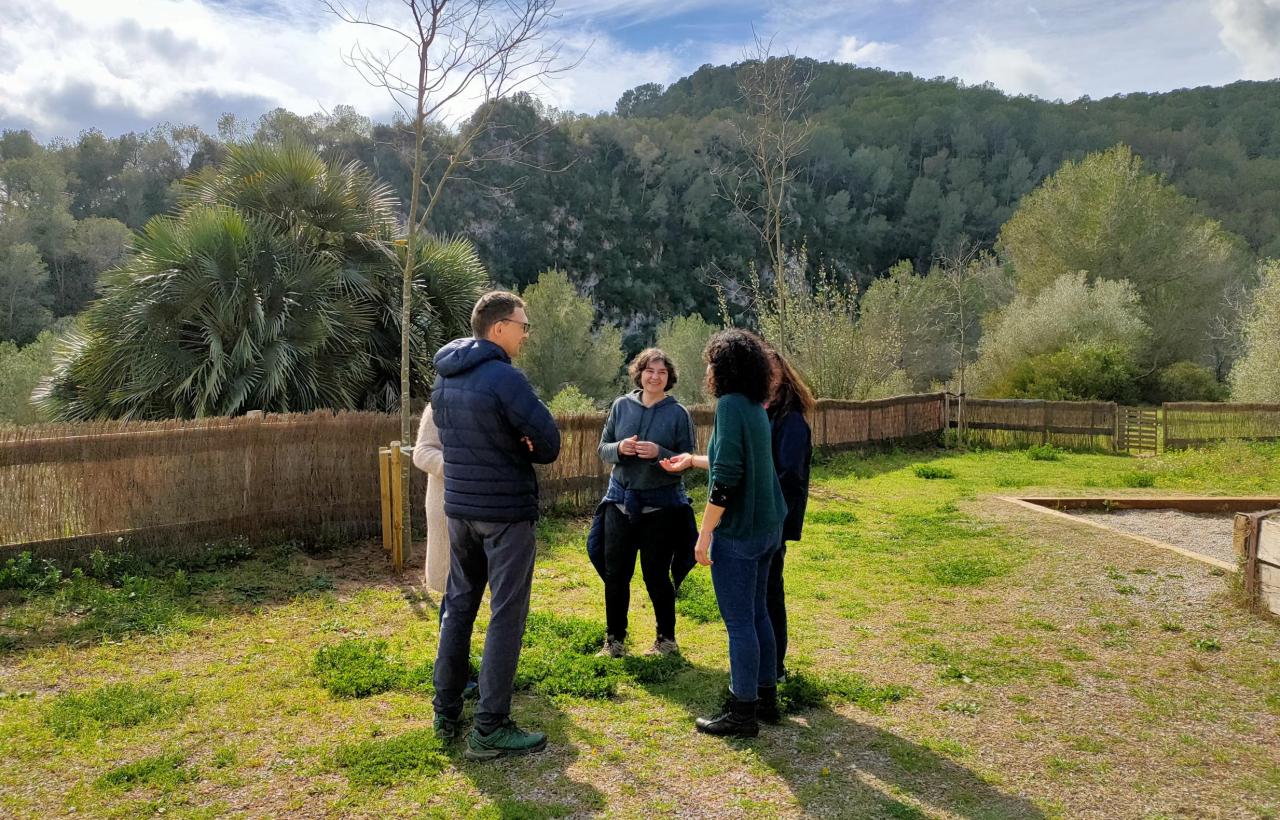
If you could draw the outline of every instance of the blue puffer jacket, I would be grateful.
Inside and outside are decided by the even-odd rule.
[[[467,338],[453,341],[441,348],[434,359],[438,375],[432,394],[433,417],[441,435],[445,466],[445,513],[451,518],[493,522],[532,521],[538,517],[538,488],[533,463],[551,463],[559,456],[561,436],[548,409],[537,397],[524,374],[514,366],[502,348],[487,340]],[[527,437],[533,444],[532,452],[521,439]]]

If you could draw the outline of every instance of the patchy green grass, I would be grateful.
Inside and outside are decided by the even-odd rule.
[[[58,737],[75,738],[87,733],[163,720],[175,716],[191,706],[194,699],[189,695],[164,693],[126,683],[105,686],[88,693],[63,695],[51,702],[44,720]]]
[[[953,479],[956,477],[954,471],[948,468],[931,465],[917,465],[914,469],[914,473],[917,477],[928,480]]]
[[[342,744],[334,753],[335,764],[344,771],[354,786],[390,786],[409,779],[438,773],[451,763],[431,728],[408,731],[395,737]]]
[[[1152,817],[1185,815],[1188,805],[1207,815],[1280,816],[1275,722],[1280,706],[1280,626],[1231,604],[1226,579],[1183,557],[994,501],[1015,487],[1036,494],[1126,487],[1142,474],[1163,492],[1266,494],[1280,492],[1280,445],[1231,445],[1148,458],[1052,451],[891,452],[818,457],[804,539],[787,550],[790,677],[779,690],[786,720],[751,741],[723,741],[695,734],[692,719],[717,709],[728,681],[726,638],[706,568],[694,569],[678,600],[680,657],[595,658],[603,633],[603,590],[584,553],[585,519],[554,515],[539,522],[539,557],[512,716],[550,736],[546,753],[498,764],[470,764],[431,733],[431,676],[437,636],[437,599],[422,589],[417,565],[396,578],[376,544],[211,545],[198,559],[159,565],[99,554],[79,573],[16,556],[0,588],[0,816],[222,816],[250,810],[262,815],[481,817],[638,816],[1070,817],[1097,814],[1097,806],[1139,806]],[[632,592],[630,642],[638,654],[653,636],[653,617],[638,570]],[[473,654],[479,657],[487,614],[481,611]]]
[[[400,688],[416,689],[430,693],[433,665],[429,660],[411,670],[401,660],[388,657],[386,641],[354,638],[318,650],[313,665],[313,671],[324,687],[335,697],[360,698]]]
[[[196,779],[196,773],[184,766],[185,760],[181,754],[171,753],[144,758],[127,764],[111,768],[94,781],[94,785],[101,789],[133,788],[139,786],[150,786],[164,790],[168,790]]]

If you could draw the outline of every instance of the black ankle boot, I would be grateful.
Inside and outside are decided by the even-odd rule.
[[[695,722],[696,729],[701,732],[717,736],[754,737],[758,735],[759,729],[756,715],[757,701],[741,701],[731,695],[726,702],[722,714],[711,718],[698,718]]]
[[[781,722],[781,716],[778,703],[778,691],[776,686],[760,686],[758,690],[758,698],[756,714],[759,720],[771,724],[777,724]]]

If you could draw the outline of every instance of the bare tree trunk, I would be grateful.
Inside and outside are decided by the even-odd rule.
[[[413,127],[413,172],[402,269],[400,393],[400,441],[407,446],[413,443],[411,408],[413,290],[419,243],[447,183],[459,167],[483,160],[469,154],[477,138],[489,125],[493,103],[526,84],[541,81],[573,66],[559,66],[559,44],[546,47],[536,45],[551,19],[555,0],[509,0],[503,4],[485,0],[401,0],[412,21],[382,20],[367,6],[350,6],[343,0],[323,0],[324,7],[340,19],[401,43],[400,50],[379,51],[357,44],[346,56],[346,62],[370,84],[386,91]],[[427,159],[425,149],[428,122],[438,122],[455,137],[450,152]],[[464,120],[453,109],[470,97],[480,98],[479,112]],[[411,50],[414,57],[415,81],[400,72],[401,53]],[[402,543],[412,545],[411,505],[407,505],[403,518]],[[427,185],[424,176],[441,163],[443,167],[434,187]],[[402,486],[410,487],[410,459],[403,459]],[[424,185],[428,201],[423,208]]]
[[[757,39],[738,70],[738,85],[746,111],[746,123],[739,128],[739,138],[747,158],[731,168],[714,169],[721,197],[728,200],[756,231],[772,266],[774,277],[774,306],[780,339],[774,340],[784,352],[791,352],[788,311],[785,228],[791,221],[787,211],[788,187],[798,173],[796,160],[805,150],[812,132],[812,125],[802,111],[812,79],[812,69],[800,67],[794,55],[770,56],[772,43]]]

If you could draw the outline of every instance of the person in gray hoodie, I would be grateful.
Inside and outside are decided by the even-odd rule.
[[[667,393],[678,382],[675,364],[661,349],[651,348],[641,352],[629,365],[629,373],[636,389],[616,399],[609,412],[597,450],[603,462],[613,465],[608,489],[597,510],[588,539],[588,552],[605,586],[606,634],[600,655],[620,658],[625,652],[631,579],[639,556],[644,581],[654,609],[657,636],[649,654],[668,654],[679,651],[675,638],[675,600],[677,587],[694,564],[692,550],[697,535],[694,514],[680,476],[663,470],[658,462],[696,446],[693,422],[688,410]]]

